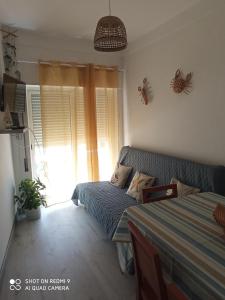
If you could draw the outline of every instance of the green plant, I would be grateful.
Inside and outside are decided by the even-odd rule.
[[[40,190],[41,191],[44,190],[46,187],[40,180],[38,177],[36,180],[26,179],[22,180],[20,183],[18,188],[19,194],[14,196],[15,201],[17,202],[20,209],[26,209],[30,210],[32,209],[36,209],[41,205],[46,206],[45,196],[41,194]]]

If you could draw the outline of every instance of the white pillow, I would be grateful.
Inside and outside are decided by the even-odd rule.
[[[186,196],[186,195],[198,193],[200,192],[200,189],[198,188],[186,185],[177,179],[173,177],[170,182],[170,184],[177,184],[177,189],[178,197]],[[172,189],[168,189],[166,194],[169,195],[173,194],[172,193]]]
[[[113,174],[111,178],[111,184],[112,184],[118,187],[123,188],[124,188],[125,185],[127,181],[129,175],[132,169],[132,167],[128,167],[120,164],[118,165],[117,165]]]
[[[148,188],[152,186],[155,180],[155,177],[149,176],[142,173],[139,173],[137,170],[132,180],[128,189],[127,194],[136,199],[138,203],[143,203],[143,195],[142,191],[143,189]]]

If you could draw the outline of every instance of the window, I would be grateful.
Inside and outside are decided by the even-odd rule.
[[[44,89],[45,97],[45,102],[41,111],[40,92],[39,86],[28,86],[27,89],[29,109],[29,122],[34,136],[33,140],[32,163],[35,176],[39,176],[47,185],[48,204],[60,202],[70,199],[74,188],[77,183],[88,181],[86,144],[85,135],[85,115],[83,87],[52,87],[48,86]],[[113,88],[96,88],[96,108],[97,130],[98,152],[100,180],[109,180],[118,157],[119,137],[119,131],[118,102],[117,89]],[[44,120],[45,129],[43,132],[42,120]]]

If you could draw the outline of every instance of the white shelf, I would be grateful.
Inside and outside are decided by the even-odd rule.
[[[25,133],[28,129],[26,128],[22,128],[24,129],[0,129],[0,134],[21,134]]]

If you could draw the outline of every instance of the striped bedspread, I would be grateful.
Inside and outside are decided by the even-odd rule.
[[[117,242],[122,248],[127,257],[123,257],[123,261],[131,259],[131,252],[130,237],[127,226],[127,219],[133,221],[147,238],[158,248],[163,267],[165,271],[172,279],[187,295],[191,299],[200,299],[204,300],[217,299],[225,299],[225,242],[223,228],[216,223],[213,217],[212,213],[218,203],[225,204],[225,197],[211,193],[200,193],[177,199],[165,200],[158,202],[146,204],[128,208],[123,214],[113,237],[113,241]],[[124,250],[127,246],[126,252]]]

